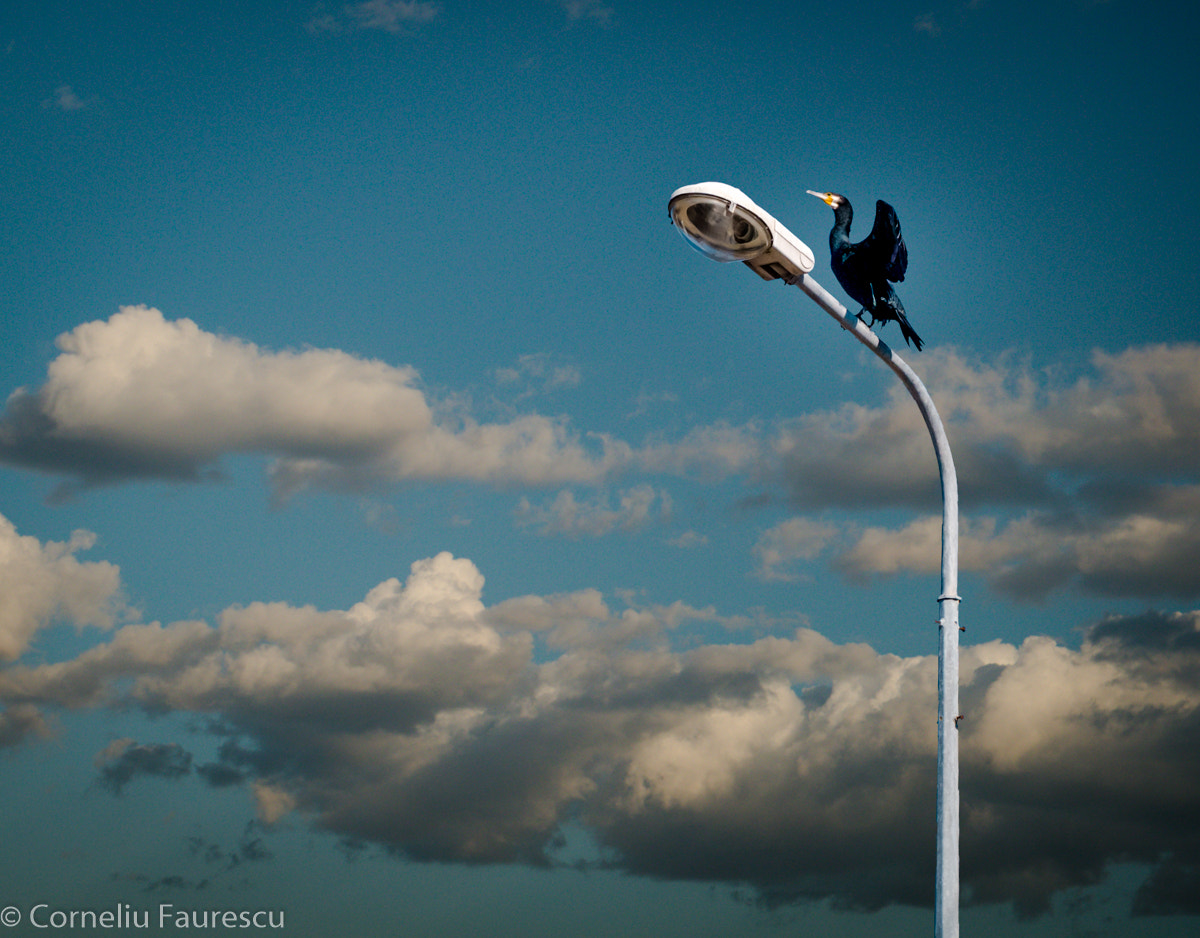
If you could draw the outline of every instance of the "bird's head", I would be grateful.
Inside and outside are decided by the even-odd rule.
[[[836,211],[842,205],[847,203],[847,199],[843,196],[835,193],[827,192],[822,193],[810,190],[806,190],[807,193],[820,199]]]

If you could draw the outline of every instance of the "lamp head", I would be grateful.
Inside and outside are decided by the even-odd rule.
[[[812,251],[783,226],[739,190],[722,183],[709,182],[679,188],[672,194],[668,207],[671,220],[686,240],[707,256],[722,262],[742,261],[764,279],[795,280],[812,269],[814,262]]]

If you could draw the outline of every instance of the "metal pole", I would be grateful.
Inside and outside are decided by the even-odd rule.
[[[807,274],[787,281],[795,284],[895,372],[915,400],[929,430],[935,450],[941,478],[943,501],[941,588],[939,597],[938,742],[937,822],[938,827],[935,911],[935,938],[959,938],[959,755],[957,729],[959,716],[959,605],[961,600],[957,593],[958,553],[958,499],[957,478],[949,443],[937,410],[923,383],[907,363]]]

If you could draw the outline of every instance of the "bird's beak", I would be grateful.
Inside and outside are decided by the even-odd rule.
[[[810,190],[806,190],[807,194],[809,194],[820,199],[828,205],[832,207],[833,203],[833,197],[831,193],[821,193]]]

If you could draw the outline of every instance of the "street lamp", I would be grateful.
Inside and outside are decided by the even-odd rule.
[[[871,349],[899,378],[915,400],[929,430],[939,466],[943,500],[941,579],[939,606],[937,849],[935,920],[935,938],[959,938],[959,760],[957,731],[959,674],[958,517],[957,477],[949,444],[939,416],[927,389],[909,365],[874,333],[809,276],[814,262],[812,250],[738,189],[722,183],[708,182],[676,189],[667,205],[671,220],[688,242],[708,256],[722,262],[742,261],[765,280],[779,279],[797,286],[864,345]]]

